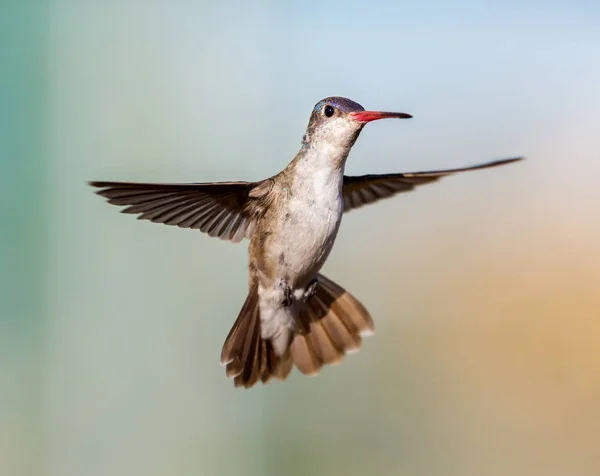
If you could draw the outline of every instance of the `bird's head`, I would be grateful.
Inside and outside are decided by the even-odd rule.
[[[322,143],[326,143],[331,146],[347,149],[351,148],[366,123],[376,120],[388,118],[411,118],[411,115],[404,113],[373,111],[367,111],[359,104],[349,99],[341,97],[329,97],[318,102],[312,112],[306,133],[303,139],[303,144],[313,147]]]

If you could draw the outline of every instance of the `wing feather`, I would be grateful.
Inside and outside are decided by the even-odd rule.
[[[272,183],[271,179],[258,182],[227,182],[176,184],[162,184],[111,182],[90,182],[90,186],[101,189],[96,193],[108,199],[108,203],[119,206],[127,206],[120,211],[129,214],[137,214],[139,219],[185,228],[197,229],[209,235],[236,242],[246,237],[250,238],[253,232],[256,220],[260,217],[268,201]]]
[[[351,176],[344,176],[343,189],[344,210],[348,211],[406,191],[413,190],[416,186],[436,181],[442,177],[462,172],[494,167],[515,162],[524,159],[521,157],[517,157],[480,164],[474,166],[452,169],[411,173],[399,173],[375,175]]]

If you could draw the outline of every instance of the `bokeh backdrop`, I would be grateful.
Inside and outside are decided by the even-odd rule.
[[[317,2],[159,0],[24,0],[5,3],[0,16],[1,173],[0,474],[64,476],[265,475],[594,476],[600,473],[600,6],[597,1]],[[411,121],[384,121],[367,126],[351,154],[346,169],[351,174],[409,171],[468,165],[497,158],[526,155],[525,163],[453,177],[347,215],[324,273],[354,293],[373,313],[378,332],[342,365],[325,369],[317,379],[294,373],[288,381],[246,391],[234,389],[218,362],[221,345],[247,294],[246,244],[232,245],[192,231],[137,221],[93,194],[87,180],[173,181],[256,180],[279,171],[296,154],[313,104],[330,95],[348,96],[368,108],[407,111],[415,116]]]

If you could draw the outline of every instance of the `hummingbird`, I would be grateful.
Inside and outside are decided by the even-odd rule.
[[[228,378],[233,378],[234,386],[249,388],[260,382],[266,383],[272,378],[284,380],[295,366],[305,375],[317,375],[324,365],[340,362],[346,354],[357,351],[364,337],[374,332],[374,320],[361,302],[341,286],[319,273],[333,247],[344,213],[460,172],[489,168],[516,162],[523,157],[508,158],[461,168],[434,171],[346,176],[344,172],[346,161],[352,147],[367,123],[388,118],[409,119],[411,114],[365,110],[359,103],[343,97],[327,97],[314,106],[298,153],[282,171],[266,179],[253,182],[161,183],[89,182],[112,205],[125,206],[123,213],[138,215],[138,219],[198,230],[210,236],[233,242],[249,239],[249,291],[240,312],[223,345],[220,359]]]

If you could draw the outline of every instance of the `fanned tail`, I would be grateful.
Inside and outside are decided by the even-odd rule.
[[[286,379],[294,365],[303,373],[309,375],[317,375],[324,364],[332,364],[340,362],[345,354],[357,351],[361,345],[363,336],[374,333],[374,323],[369,313],[360,302],[340,286],[322,275],[318,275],[315,293],[300,309],[295,335],[287,351],[281,356],[277,355],[270,339],[262,339],[257,284],[253,284],[238,317],[224,343],[221,356],[221,364],[226,366],[226,377],[234,379],[235,386],[248,388],[260,381],[266,384],[272,377],[282,380]]]

